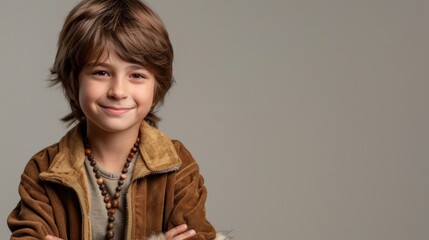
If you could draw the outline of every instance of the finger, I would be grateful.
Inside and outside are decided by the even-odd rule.
[[[172,240],[182,240],[192,236],[196,234],[195,230],[191,229],[193,230],[189,230],[179,235],[174,237]]]
[[[46,238],[46,240],[63,240],[59,238],[51,235],[47,235]]]
[[[187,229],[187,225],[185,224],[181,224],[183,225],[180,225],[172,229],[171,229],[166,233],[164,235],[166,239],[170,239],[176,236],[177,235],[182,233],[186,231]]]

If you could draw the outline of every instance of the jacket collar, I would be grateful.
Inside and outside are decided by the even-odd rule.
[[[181,161],[170,138],[160,131],[143,121],[140,128],[142,139],[139,148],[140,154],[135,165],[132,180],[152,174],[169,172],[177,170],[181,166]],[[59,151],[54,158],[47,172],[41,174],[41,178],[46,180],[50,179],[68,185],[73,186],[76,182],[76,178],[82,178],[85,174],[83,165],[86,158],[84,154],[83,142],[79,124],[68,132],[59,142]]]

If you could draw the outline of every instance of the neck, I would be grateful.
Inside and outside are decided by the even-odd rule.
[[[139,126],[129,129],[125,131],[115,132],[107,132],[100,129],[91,125],[87,124],[87,137],[89,141],[92,151],[96,161],[101,167],[110,172],[121,172],[126,161],[126,159],[131,149],[135,143],[139,133]]]

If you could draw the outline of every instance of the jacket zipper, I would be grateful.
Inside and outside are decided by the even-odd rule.
[[[138,177],[131,182],[130,183],[128,187],[125,195],[126,201],[126,219],[125,223],[126,229],[125,228],[126,234],[125,232],[126,239],[131,239],[130,236],[127,236],[131,233],[130,232],[128,228],[129,216],[129,206],[130,204],[128,196],[129,190],[131,187],[132,183],[136,182],[136,181],[149,176],[154,175],[160,174],[164,174],[176,171],[181,167],[179,166],[173,168],[161,171],[157,171],[149,172],[148,173]]]

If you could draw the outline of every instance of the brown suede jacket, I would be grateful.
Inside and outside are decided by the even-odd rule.
[[[189,239],[213,239],[217,236],[215,230],[207,220],[205,214],[205,204],[207,193],[197,164],[191,155],[180,142],[171,140],[161,132],[144,122],[140,128],[142,139],[140,146],[140,155],[135,164],[131,182],[127,192],[127,214],[126,239],[145,239],[150,235],[162,233],[185,222],[198,233]],[[85,159],[83,145],[78,125],[70,130],[58,143],[47,148],[38,153],[28,162],[22,175],[19,187],[20,201],[8,218],[8,225],[12,233],[11,239],[43,239],[49,234],[65,239],[91,239],[90,204],[87,180],[84,168]]]

